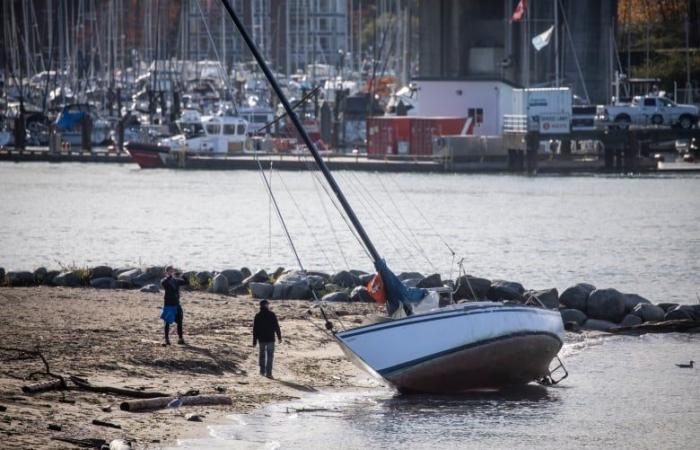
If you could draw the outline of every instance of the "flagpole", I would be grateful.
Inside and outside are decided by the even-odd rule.
[[[555,84],[557,88],[560,87],[560,67],[559,46],[559,42],[558,31],[559,27],[558,16],[558,0],[553,0],[554,6],[554,23],[555,55]]]

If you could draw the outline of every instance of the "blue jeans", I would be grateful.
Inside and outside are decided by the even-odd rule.
[[[275,343],[274,341],[270,342],[259,342],[259,363],[260,371],[261,375],[270,376],[272,375],[272,368],[274,355]]]

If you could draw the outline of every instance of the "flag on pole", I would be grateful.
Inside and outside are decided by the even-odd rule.
[[[526,8],[527,8],[527,0],[520,0],[513,13],[511,20],[511,22],[515,22],[520,21],[524,17]]]
[[[551,39],[554,29],[553,25],[544,32],[532,38],[532,44],[538,52],[539,51],[548,45]]]

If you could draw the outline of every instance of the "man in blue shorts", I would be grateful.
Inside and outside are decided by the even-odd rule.
[[[169,332],[171,323],[175,322],[177,324],[178,342],[179,345],[185,345],[183,334],[183,310],[180,304],[180,287],[188,284],[187,280],[182,278],[178,272],[177,274],[172,266],[166,266],[166,276],[161,282],[161,286],[164,290],[164,305],[162,309],[161,318],[165,322],[164,331],[165,341],[164,346],[170,345]]]

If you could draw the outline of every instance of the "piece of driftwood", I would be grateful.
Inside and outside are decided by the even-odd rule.
[[[131,389],[108,386],[93,385],[86,380],[71,375],[70,380],[80,389],[95,392],[112,394],[121,396],[146,399],[165,397],[169,396],[171,394],[160,392],[146,391],[142,391]]]
[[[96,419],[95,419],[91,421],[93,425],[102,426],[111,428],[120,429],[122,428],[121,425],[116,424],[109,422],[103,421]]]
[[[69,443],[78,446],[86,448],[95,448],[99,449],[106,444],[105,440],[93,438],[81,439],[66,437],[55,436],[50,438],[52,440]]]
[[[40,383],[22,386],[21,390],[23,393],[32,394],[54,390],[65,389],[66,385],[64,379],[57,379],[46,382]]]
[[[620,327],[615,327],[608,330],[612,333],[629,334],[661,333],[680,332],[686,332],[695,333],[700,332],[700,321],[698,321],[687,319],[679,319],[660,322],[650,322],[632,326]]]
[[[179,397],[168,396],[170,397],[164,397],[142,400],[131,400],[120,403],[120,409],[124,411],[136,412],[163,409],[172,401]],[[194,406],[217,405],[231,405],[232,401],[229,396],[221,395],[201,395],[199,396],[184,396],[179,398],[182,400],[182,406]]]

